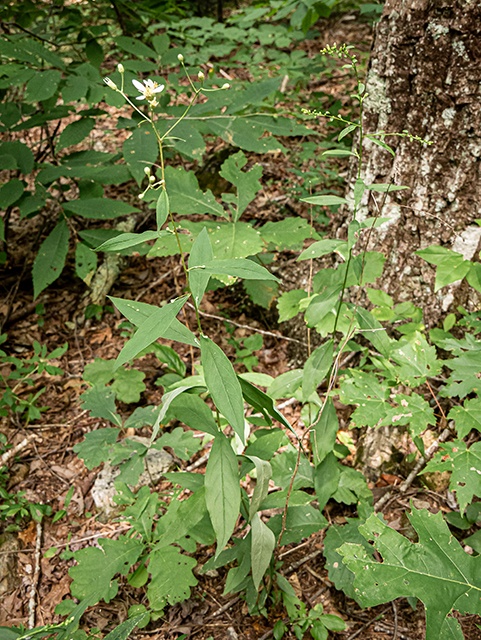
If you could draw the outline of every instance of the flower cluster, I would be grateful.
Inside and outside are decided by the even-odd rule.
[[[133,79],[132,82],[137,90],[142,94],[135,99],[140,100],[146,99],[151,107],[155,107],[158,105],[158,101],[156,99],[155,94],[162,92],[164,88],[164,85],[160,85],[156,82],[150,79],[143,80],[143,84],[137,80]]]

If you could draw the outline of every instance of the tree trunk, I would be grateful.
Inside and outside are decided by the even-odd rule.
[[[412,252],[438,243],[461,253],[468,259],[479,259],[481,228],[474,222],[481,217],[481,3],[477,0],[387,0],[376,34],[369,65],[363,123],[367,134],[377,131],[400,132],[405,131],[434,142],[429,146],[401,137],[386,137],[385,141],[396,151],[396,157],[367,140],[363,155],[366,184],[393,180],[395,184],[409,186],[410,190],[396,192],[388,196],[382,215],[392,219],[381,227],[370,248],[382,251],[386,257],[382,286],[398,302],[410,300],[425,311],[425,324],[432,327],[446,311],[462,304],[473,310],[474,296],[466,283],[445,287],[434,294],[434,268]],[[365,194],[360,213],[361,218],[376,214],[373,199],[368,202]]]

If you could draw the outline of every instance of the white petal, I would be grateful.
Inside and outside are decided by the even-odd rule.
[[[136,89],[142,93],[146,92],[145,91],[145,87],[138,81],[134,79],[132,82]]]
[[[142,96],[137,96],[136,98],[137,100],[141,100],[145,99],[145,95],[140,95]]]
[[[144,82],[145,86],[153,89],[154,87],[155,89],[155,83],[154,81],[150,79],[145,79]]]
[[[153,88],[153,93],[159,93],[163,91],[164,87],[164,85],[161,85],[159,86],[154,89]]]

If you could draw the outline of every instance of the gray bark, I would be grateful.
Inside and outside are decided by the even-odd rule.
[[[414,255],[414,251],[437,243],[464,254],[465,258],[479,260],[481,229],[474,221],[481,216],[481,3],[477,0],[387,0],[376,34],[371,54],[366,85],[368,96],[364,103],[364,126],[367,133],[378,131],[399,132],[405,130],[435,143],[429,146],[403,138],[387,137],[385,141],[396,150],[396,157],[367,140],[364,151],[364,177],[366,184],[393,180],[395,184],[409,186],[410,190],[396,192],[388,197],[382,215],[391,219],[380,228],[369,248],[381,250],[387,258],[381,286],[398,302],[410,300],[425,310],[425,323],[432,327],[445,312],[461,304],[471,309],[480,300],[466,282],[444,288],[434,294],[435,268]],[[359,217],[375,214],[374,202],[365,195]]]

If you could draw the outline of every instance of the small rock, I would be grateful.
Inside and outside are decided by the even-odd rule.
[[[92,488],[91,492],[95,505],[99,511],[103,513],[107,518],[118,513],[119,507],[113,501],[113,497],[118,494],[114,485],[116,477],[120,474],[120,465],[111,465],[107,461],[103,468],[99,473]],[[146,455],[144,459],[144,465],[145,471],[140,475],[138,484],[134,486],[129,485],[134,493],[139,490],[141,486],[156,484],[160,479],[164,473],[172,469],[174,465],[173,457],[169,453],[164,450],[151,449]],[[150,439],[137,436],[134,436],[128,439],[136,441],[148,447]]]
[[[233,627],[228,627],[226,634],[226,640],[239,640],[239,636],[238,635]]]
[[[0,551],[2,552],[0,555],[0,597],[6,593],[16,588],[20,585],[20,580],[17,574],[17,554],[15,553],[19,548],[19,544],[17,538],[12,534],[7,532],[0,535]]]

